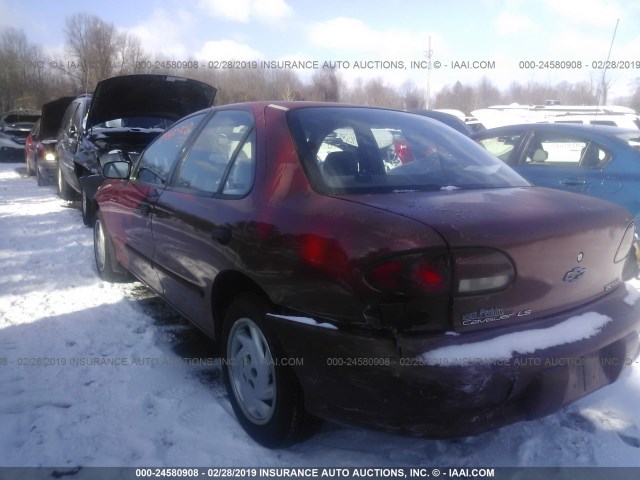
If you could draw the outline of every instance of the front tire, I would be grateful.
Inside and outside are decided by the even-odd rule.
[[[58,189],[58,193],[61,199],[67,201],[72,201],[76,199],[77,195],[75,191],[67,182],[62,173],[62,171],[59,162],[58,164],[57,183]]]
[[[101,214],[98,214],[94,228],[94,254],[96,266],[99,276],[104,280],[110,282],[121,282],[126,280],[127,276],[117,261],[114,247],[103,220]]]
[[[87,196],[86,192],[84,188],[82,188],[81,193],[81,208],[83,224],[88,227],[93,227],[95,222],[95,216],[96,208],[95,201],[90,200]]]
[[[306,437],[319,422],[305,411],[302,390],[292,368],[281,360],[285,358],[275,336],[264,320],[268,304],[257,294],[248,293],[237,297],[227,311],[223,327],[222,344],[223,361],[222,365],[224,381],[237,419],[248,434],[256,441],[266,447],[275,448],[289,445]]]

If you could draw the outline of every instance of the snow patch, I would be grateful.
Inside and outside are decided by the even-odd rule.
[[[319,322],[311,318],[307,317],[295,316],[291,316],[268,313],[267,315],[272,317],[279,318],[295,322],[304,324],[328,329],[337,330],[336,326],[329,323],[323,322]]]
[[[627,295],[624,299],[624,302],[630,306],[634,306],[640,298],[640,292],[633,286],[627,283],[626,285],[627,291]]]
[[[444,186],[439,190],[444,191],[451,191],[460,190],[460,187],[452,186]]]
[[[541,350],[586,339],[599,333],[606,324],[613,319],[595,312],[585,314],[573,317],[552,327],[540,329],[535,329],[504,335],[485,341],[443,347],[423,353],[420,357],[426,364],[446,366],[455,364],[454,359],[467,358],[480,358],[487,361],[509,359],[515,354],[531,354],[537,350]]]

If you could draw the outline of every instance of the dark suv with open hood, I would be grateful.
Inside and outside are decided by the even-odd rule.
[[[134,160],[145,147],[179,118],[212,105],[216,92],[215,88],[203,82],[175,76],[143,74],[114,77],[99,82],[92,96],[84,95],[75,99],[66,111],[58,136],[56,150],[58,161],[58,188],[60,196],[65,200],[82,199],[83,221],[89,226],[92,222],[93,201],[87,191],[94,191],[102,181],[100,173],[100,157],[114,149],[121,150]],[[83,178],[98,174],[87,183]]]

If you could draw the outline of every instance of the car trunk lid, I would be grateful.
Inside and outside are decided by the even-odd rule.
[[[591,197],[536,187],[430,192],[412,192],[378,195],[351,195],[339,197],[414,219],[434,229],[442,235],[453,253],[469,248],[484,248],[497,249],[511,259],[515,268],[515,280],[505,290],[484,294],[454,294],[451,309],[453,328],[462,330],[484,328],[491,325],[529,321],[582,305],[603,295],[621,284],[624,261],[613,262],[631,218],[629,214],[621,208]]]
[[[42,110],[42,115],[40,119],[40,139],[43,140],[56,138],[67,108],[76,97],[68,96],[70,97],[63,97],[43,105]]]

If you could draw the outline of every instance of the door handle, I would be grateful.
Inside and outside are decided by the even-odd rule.
[[[587,181],[583,180],[574,178],[568,178],[570,179],[565,179],[560,182],[561,184],[569,186],[576,186],[585,185]]]
[[[151,211],[151,206],[148,204],[141,204],[140,206],[139,204],[138,210],[141,215],[141,216],[145,217],[149,215]]]
[[[230,242],[232,238],[232,234],[230,229],[226,227],[214,227],[211,235],[213,239],[218,241],[220,244],[225,245]]]

